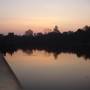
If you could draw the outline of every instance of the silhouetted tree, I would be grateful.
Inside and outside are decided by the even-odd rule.
[[[0,33],[0,37],[3,37],[5,35],[1,34]]]
[[[90,26],[86,25],[83,29],[84,31],[88,31],[89,30],[90,32]]]
[[[83,57],[90,57],[90,26],[85,26],[85,27],[81,29],[81,28],[74,32],[69,31],[67,32],[60,33],[59,28],[58,30],[58,26],[55,26],[55,27],[52,32],[44,33],[46,34],[38,33],[34,35],[33,31],[31,29],[27,30],[23,36],[16,35],[13,33],[8,33],[8,35],[4,35],[0,34],[0,52],[1,50],[4,54],[6,50],[7,51],[13,52],[14,50],[17,51],[15,50],[20,49],[27,50],[29,48],[30,50],[34,49],[38,49],[37,48],[41,50],[42,49],[44,49],[48,51],[49,52],[54,52],[56,53],[61,52],[65,52],[69,51],[67,52],[77,53],[78,56],[81,56],[83,53],[87,55]]]
[[[30,29],[26,31],[24,35],[27,36],[33,35],[33,31]]]
[[[9,32],[7,36],[12,38],[13,37],[16,35],[12,32],[10,32],[10,34]]]
[[[58,28],[58,26],[55,26],[53,30],[53,32],[57,33],[61,33],[60,32]]]

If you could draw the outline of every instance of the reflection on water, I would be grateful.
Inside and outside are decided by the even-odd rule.
[[[20,50],[16,51],[18,52],[14,52],[12,56],[11,55],[7,53],[5,57],[7,61],[13,70],[20,81],[24,89],[25,90],[90,90],[90,59],[86,60],[82,57],[78,58],[77,55],[73,54],[66,53],[62,53],[57,56],[56,55],[52,53],[48,53],[44,51],[33,50],[32,52],[28,51],[26,53]]]

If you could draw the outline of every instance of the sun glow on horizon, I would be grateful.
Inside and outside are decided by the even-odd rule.
[[[1,0],[0,3],[0,33],[5,33],[12,32],[19,33],[23,33],[28,29],[30,28],[31,29],[35,32],[42,32],[48,28],[52,30],[55,25],[58,25],[61,32],[71,30],[75,31],[76,29],[81,27],[81,28],[85,26],[86,25],[90,25],[90,12],[89,7],[90,9],[90,4],[89,0],[6,0]]]

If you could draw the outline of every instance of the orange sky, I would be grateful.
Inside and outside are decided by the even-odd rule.
[[[60,29],[61,33],[62,31],[75,30],[80,27],[84,27],[84,25],[90,25],[90,1],[88,0],[0,0],[0,33],[4,33],[13,32],[20,34],[25,32],[26,30],[30,28],[36,32],[44,31],[48,28],[52,28],[51,29],[56,25],[58,25]]]

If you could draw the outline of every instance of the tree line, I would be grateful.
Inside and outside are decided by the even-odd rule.
[[[84,28],[80,28],[76,31],[75,32],[71,31],[61,33],[59,29],[58,30],[58,26],[54,26],[56,27],[53,29],[54,30],[47,33],[32,33],[34,32],[30,29],[27,31],[26,31],[24,35],[16,35],[13,33],[8,33],[8,35],[6,35],[0,34],[0,48],[1,52],[3,50],[7,50],[7,52],[9,48],[9,50],[12,49],[12,50],[15,49],[13,50],[18,49],[44,49],[48,51],[58,52],[59,51],[68,51],[75,52],[79,51],[85,53],[90,52],[90,26],[85,26]]]
[[[55,26],[54,30],[50,32],[44,34],[40,33],[35,34],[30,30],[26,31],[24,35],[16,35],[13,33],[8,33],[8,35],[6,35],[0,34],[0,47],[4,47],[5,45],[5,47],[12,46],[10,47],[14,46],[14,47],[18,46],[22,47],[23,46],[28,46],[33,47],[31,46],[36,47],[59,47],[57,48],[64,47],[72,47],[76,46],[74,47],[78,46],[76,47],[81,46],[90,46],[90,26],[85,26],[84,28],[80,29],[79,28],[76,32],[70,31],[61,33],[58,29],[58,28],[59,27]]]

